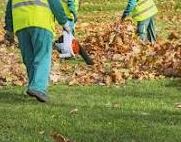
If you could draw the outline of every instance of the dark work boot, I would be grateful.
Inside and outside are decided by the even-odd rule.
[[[37,91],[27,90],[27,94],[32,97],[36,97],[36,99],[40,102],[47,102],[48,100],[48,96],[45,94]]]
[[[33,97],[34,97],[34,96],[30,90],[27,90],[26,93],[28,96]]]

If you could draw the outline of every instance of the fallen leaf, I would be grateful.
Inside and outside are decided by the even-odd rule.
[[[68,113],[73,114],[77,114],[78,113],[78,109],[76,108],[74,109],[73,109]]]

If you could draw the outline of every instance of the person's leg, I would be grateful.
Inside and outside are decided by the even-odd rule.
[[[147,29],[150,21],[150,17],[149,19],[147,19],[143,21],[139,21],[137,24],[137,34],[140,38],[141,40],[146,41],[147,39]]]
[[[75,25],[74,21],[70,21],[70,26],[72,30],[72,34],[74,37],[75,33]]]
[[[53,37],[51,33],[49,31],[39,28],[31,28],[30,30],[31,36],[31,40],[33,47],[33,58],[34,56],[32,68],[33,68],[33,77],[31,81],[29,86],[29,90],[34,91],[40,92],[44,95],[46,95],[48,86],[49,76],[51,65],[52,46],[52,41]]]
[[[19,43],[20,48],[23,61],[23,62],[25,65],[27,70],[28,80],[28,87],[29,85],[32,80],[32,75],[33,71],[32,71],[33,55],[33,45],[32,47],[30,32],[29,34],[28,29],[23,29],[25,30],[22,30],[18,32],[17,31],[17,35]]]
[[[150,24],[149,22],[147,33],[148,39],[151,43],[155,43],[156,39],[156,35],[155,24],[154,17],[150,18]]]

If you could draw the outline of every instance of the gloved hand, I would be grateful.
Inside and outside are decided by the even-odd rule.
[[[9,31],[6,31],[5,36],[4,34],[4,39],[10,43],[11,44],[15,42],[14,37],[14,33]]]
[[[64,25],[63,28],[67,33],[71,33],[72,29],[71,30],[71,26],[68,20]]]

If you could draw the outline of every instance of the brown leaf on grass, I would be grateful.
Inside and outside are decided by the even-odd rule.
[[[120,109],[121,108],[121,104],[119,103],[113,103],[112,106],[114,108]]]
[[[75,108],[71,110],[70,113],[71,114],[77,114],[78,113],[78,109],[76,108]]]
[[[55,142],[67,142],[66,138],[60,134],[59,133],[55,133],[51,135]]]
[[[41,135],[45,134],[45,131],[40,131],[39,134]]]
[[[176,103],[175,106],[175,108],[180,109],[181,109],[181,103]]]
[[[52,133],[50,136],[53,138],[54,142],[73,142],[73,141],[64,137],[63,135],[56,132]]]

